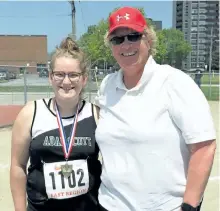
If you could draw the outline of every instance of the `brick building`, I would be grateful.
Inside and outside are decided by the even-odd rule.
[[[24,68],[28,63],[30,67],[26,69],[28,73],[36,73],[39,67],[43,66],[47,66],[47,36],[45,35],[0,35],[0,68],[4,68],[11,72],[15,72],[19,73],[23,71]]]

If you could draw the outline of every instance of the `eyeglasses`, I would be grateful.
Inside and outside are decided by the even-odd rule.
[[[114,45],[118,45],[122,44],[125,40],[125,37],[127,37],[127,40],[131,42],[136,42],[140,40],[142,38],[143,34],[137,33],[130,33],[130,34],[122,36],[116,36],[111,39],[110,38],[110,42]]]
[[[81,75],[83,75],[83,73],[72,72],[68,73],[61,72],[55,71],[56,72],[52,72],[52,74],[55,80],[59,82],[63,81],[67,75],[68,77],[68,79],[72,82],[78,82],[80,78]]]

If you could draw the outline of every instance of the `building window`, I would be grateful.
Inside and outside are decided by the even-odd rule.
[[[199,31],[202,32],[206,31],[206,28],[204,27],[199,27]]]
[[[192,45],[192,50],[196,50],[197,48],[197,46],[196,45]]]
[[[197,21],[192,21],[192,26],[197,26]]]
[[[206,25],[206,21],[199,21],[199,25]]]
[[[201,63],[200,61],[199,66],[199,67],[204,68],[204,64],[205,66],[204,62]]]
[[[192,57],[194,58],[191,58],[191,62],[196,62],[196,57]]]
[[[197,55],[197,52],[196,51],[192,51],[191,54],[193,56]]]
[[[202,7],[206,7],[208,5],[205,3],[200,3],[201,8]]]
[[[199,53],[199,55],[206,55],[206,51],[202,50],[200,50]]]
[[[208,11],[205,9],[200,9],[199,13],[200,11],[201,15],[202,13],[206,13]]]
[[[20,74],[24,74],[25,67],[20,67],[19,70]]]
[[[197,32],[197,27],[192,27],[191,30],[191,32]]]
[[[199,38],[206,38],[206,34],[204,33],[200,33],[199,36]]]
[[[191,63],[191,67],[194,68],[198,65],[195,63]]]
[[[205,61],[205,57],[203,56],[199,56],[199,61]]]
[[[206,49],[206,46],[204,45],[199,45],[199,49],[202,50]]]
[[[192,14],[197,14],[198,13],[198,9],[192,9]]]
[[[199,18],[202,19],[206,19],[208,17],[205,15],[200,15]]]
[[[198,3],[192,3],[192,8],[197,8],[198,7]]]
[[[199,43],[206,43],[206,39],[199,39]]]
[[[191,38],[197,38],[197,33],[192,33],[191,36]]]
[[[197,40],[193,40],[192,38],[191,43],[192,44],[197,44]]]

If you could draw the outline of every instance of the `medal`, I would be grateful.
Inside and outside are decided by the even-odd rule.
[[[72,169],[73,169],[72,165],[68,165],[67,161],[65,165],[61,165],[61,171],[64,177],[66,178],[70,177],[71,173],[72,173]]]
[[[62,122],[62,119],[59,112],[56,102],[55,103],[55,109],[57,116],[56,114],[57,119],[58,127],[59,130],[62,147],[66,161],[66,163],[65,165],[61,165],[61,171],[64,177],[66,178],[70,177],[73,168],[71,164],[70,166],[67,161],[69,157],[72,150],[75,136],[76,131],[77,123],[79,108],[79,104],[78,104],[76,113],[73,121],[72,128],[70,134],[70,140],[68,143]]]

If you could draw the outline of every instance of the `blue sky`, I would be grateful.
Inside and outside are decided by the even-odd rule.
[[[0,1],[0,35],[15,35],[48,35],[48,52],[51,52],[57,44],[59,44],[62,39],[71,32],[71,9],[70,4],[66,1]],[[106,19],[111,11],[116,7],[125,6],[143,7],[147,16],[148,17],[154,20],[162,20],[163,28],[168,28],[172,27],[172,1],[100,1],[84,1],[75,0],[76,10],[76,32],[78,37],[86,31],[89,25],[97,24],[102,18]]]

